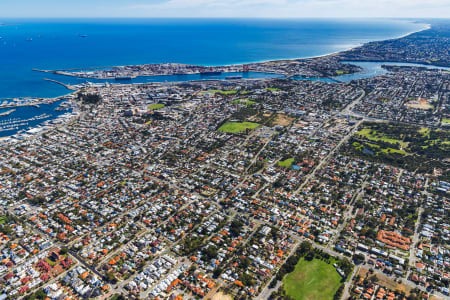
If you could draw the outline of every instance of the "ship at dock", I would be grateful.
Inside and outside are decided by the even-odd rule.
[[[201,72],[200,75],[206,75],[204,76],[213,75],[220,75],[223,73],[219,71],[203,71],[205,72]]]
[[[208,68],[204,68],[203,66],[200,70],[200,75],[202,76],[217,75],[221,75],[222,73],[223,72],[215,70],[212,67]]]
[[[134,78],[136,77],[128,76],[116,76],[115,79],[117,81],[129,81],[133,79]]]

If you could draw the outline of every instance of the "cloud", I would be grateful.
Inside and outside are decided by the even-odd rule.
[[[303,17],[408,17],[414,18],[421,17],[447,17],[450,10],[450,0],[444,0],[82,0],[72,1],[50,0],[0,0],[0,15],[4,17],[114,17],[246,17],[298,18]]]
[[[222,8],[233,9],[243,7],[255,6],[270,5],[276,6],[285,4],[289,2],[288,0],[230,0],[226,1],[220,0],[168,0],[157,3],[144,3],[136,4],[128,6],[130,8],[144,9],[167,8],[177,8],[175,9],[191,8],[195,7],[200,8]]]
[[[443,17],[450,7],[450,1],[446,0],[166,0],[155,3],[143,2],[126,6],[129,11],[137,11],[141,14],[147,13],[151,16],[198,17]]]

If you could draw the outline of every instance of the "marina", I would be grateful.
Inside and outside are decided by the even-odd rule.
[[[293,19],[259,18],[257,7],[288,9],[292,2],[302,11],[305,5],[299,1],[230,1],[218,0],[235,18],[244,7],[256,19],[223,19],[214,17],[214,7],[207,0],[191,7],[197,11],[204,11],[213,18],[195,19],[196,12],[185,9],[181,12],[190,19],[45,19],[48,12],[60,16],[54,1],[44,0],[35,5],[39,21],[24,19],[4,27],[0,25],[0,54],[5,58],[0,66],[0,203],[4,209],[0,217],[0,299],[96,299],[239,300],[371,299],[386,300],[447,299],[449,249],[447,213],[450,188],[450,69],[430,65],[450,67],[448,47],[450,28],[447,20],[368,20],[357,12],[359,5],[345,11],[340,19]],[[83,14],[110,14],[108,8],[119,4],[109,1],[107,5],[80,5]],[[23,14],[35,4],[29,0],[29,5],[14,8]],[[320,1],[321,14],[333,3]],[[76,13],[74,1],[63,12]],[[345,14],[358,15],[361,19],[347,20]]]
[[[201,81],[227,80],[260,79],[287,78],[283,74],[259,72],[233,72],[229,73],[215,72],[206,75],[205,70],[203,74],[179,74],[171,75],[137,76],[124,77],[118,76],[113,79],[90,79],[47,73],[46,74],[55,78],[45,78],[45,80],[74,90],[95,85],[112,84],[136,84],[158,82],[178,82]],[[9,99],[1,101],[0,108],[10,108],[12,109],[0,114],[0,120],[5,121],[5,117],[12,115],[17,116],[17,110],[22,109],[33,113],[25,118],[20,122],[0,125],[0,137],[5,136],[10,136],[21,130],[42,124],[42,113],[47,112],[46,118],[53,119],[71,108],[67,101],[60,101],[67,97],[59,97],[50,99],[34,98],[19,98]],[[291,80],[298,80],[321,81],[331,83],[337,83],[383,75],[391,72],[382,66],[397,65],[401,66],[422,67],[447,70],[450,68],[431,66],[425,66],[416,64],[388,62],[361,62],[345,61],[342,63],[348,63],[353,64],[361,68],[361,71],[353,74],[344,75],[333,77],[313,77],[289,76]],[[52,113],[47,110],[48,104],[52,106]]]
[[[26,105],[22,103],[16,104],[15,108],[7,111],[8,114],[3,113],[0,117],[0,138],[19,134],[39,126],[46,125],[43,123],[53,121],[65,114],[72,112],[72,106],[69,101],[66,101],[62,99],[57,99],[52,102],[43,101],[38,104]],[[8,105],[13,105],[12,103],[8,102]]]
[[[15,111],[17,110],[14,109],[13,109],[0,113],[0,117],[4,116],[8,116],[9,115]]]
[[[0,121],[0,132],[5,131],[16,129],[20,127],[28,126],[30,122],[46,119],[51,117],[52,116],[45,113],[42,114],[28,119],[23,119],[17,118],[5,120]]]

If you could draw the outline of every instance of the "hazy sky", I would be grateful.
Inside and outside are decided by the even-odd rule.
[[[148,17],[271,17],[275,18],[292,17],[423,17],[450,17],[450,0],[444,0],[0,0],[0,17]]]

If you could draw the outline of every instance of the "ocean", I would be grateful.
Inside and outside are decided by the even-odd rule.
[[[0,20],[0,87],[0,103],[10,102],[12,98],[24,97],[43,98],[58,97],[72,92],[60,85],[43,79],[47,78],[70,84],[84,83],[86,79],[77,78],[33,71],[31,69],[57,69],[103,67],[122,65],[173,62],[203,65],[223,65],[281,59],[300,58],[324,55],[348,49],[370,41],[394,38],[426,28],[426,25],[403,20],[360,19],[348,20],[303,19],[299,20],[251,19],[67,19],[61,20],[27,19]],[[38,107],[30,106],[19,106],[13,111],[9,108],[0,108],[0,113],[9,113],[0,117],[0,138],[14,135],[56,118],[68,111],[56,109],[62,101],[50,104],[42,104]],[[229,75],[241,75],[245,78],[263,78],[284,77],[281,75],[250,72],[249,73],[213,75],[207,76],[185,75],[138,77],[130,82],[149,82],[182,81],[205,79],[223,79]],[[366,63],[364,72],[348,76],[348,80],[381,74],[385,71],[377,63]],[[333,79],[321,79],[307,78],[311,80],[336,81]],[[105,82],[105,80],[88,80],[92,82]]]
[[[0,99],[18,97],[56,97],[69,92],[63,87],[54,83],[42,81],[51,75],[32,71],[33,68],[46,69],[80,68],[134,64],[173,62],[204,65],[221,65],[279,59],[312,57],[344,50],[370,41],[394,38],[425,28],[426,25],[403,20],[379,19],[362,20],[318,19],[281,20],[273,19],[63,19],[8,19],[0,21],[0,49]],[[69,83],[72,79],[59,76],[58,80]]]

